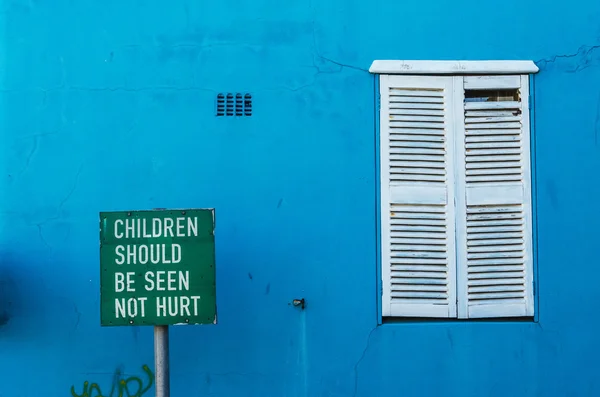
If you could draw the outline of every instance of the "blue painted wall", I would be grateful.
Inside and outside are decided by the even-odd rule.
[[[597,396],[600,391],[599,333],[600,141],[600,3],[594,0],[564,2],[505,0],[502,5],[470,0],[449,1],[259,0],[185,1],[2,0],[0,8],[0,139],[2,170],[0,184],[0,397],[69,396],[71,386],[81,395],[84,381],[96,382],[108,396],[115,371],[146,379],[141,365],[153,367],[152,328],[100,328],[99,310],[98,211],[166,207],[215,207],[217,212],[217,260],[219,325],[171,328],[172,396],[197,396]],[[542,70],[535,77],[535,150],[537,185],[538,323],[469,323],[439,322],[377,325],[376,250],[375,77],[366,71],[374,59],[533,59]],[[218,92],[251,92],[254,98],[254,116],[240,119],[214,118],[214,98]],[[308,299],[305,312],[288,305],[297,296]]]

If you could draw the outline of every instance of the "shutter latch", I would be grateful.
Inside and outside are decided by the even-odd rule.
[[[305,299],[303,298],[299,299],[294,299],[292,303],[293,305],[297,307],[300,306],[302,309],[303,311],[305,308]]]

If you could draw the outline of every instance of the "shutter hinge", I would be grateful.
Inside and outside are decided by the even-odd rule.
[[[533,296],[536,296],[536,283],[537,282],[533,281]]]
[[[531,102],[531,96],[529,96],[528,99],[528,109],[531,110],[532,103]]]

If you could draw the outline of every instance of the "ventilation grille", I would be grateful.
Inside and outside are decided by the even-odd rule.
[[[470,97],[465,104],[466,154],[466,184],[472,184],[513,182],[521,182],[523,173],[521,161],[522,153],[521,141],[522,137],[521,110],[521,102],[512,100],[508,101],[501,100],[492,102],[468,102],[477,99],[483,99]]]
[[[433,205],[421,206],[392,204],[390,216],[391,270],[391,297],[394,302],[448,304],[448,263],[446,217],[446,205]]]
[[[509,301],[521,301],[525,298],[524,215],[522,205],[501,205],[496,206],[467,206],[467,254],[468,276],[468,294],[469,304],[504,303],[512,303]]]
[[[239,93],[235,94],[230,93],[226,94],[217,94],[217,109],[216,116],[252,116],[252,96],[249,94],[243,94]]]
[[[444,185],[446,178],[446,164],[444,105],[444,89],[430,89],[390,88],[389,95],[389,138],[390,182],[417,182],[432,185]]]

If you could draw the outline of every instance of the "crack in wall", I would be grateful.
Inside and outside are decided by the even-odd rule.
[[[348,68],[352,69],[369,73],[369,70],[367,69],[352,65],[343,63],[327,58],[323,56],[318,56],[322,59],[328,62],[332,63],[341,67],[340,71],[344,68]]]
[[[597,104],[597,109],[595,122],[594,131],[594,140],[595,146],[598,146],[599,141],[600,129],[600,94],[599,92]]]
[[[356,363],[353,368],[354,372],[354,384],[353,397],[357,397],[356,396],[358,392],[358,367],[365,357],[368,350],[369,350],[371,343],[371,339],[373,334],[377,329],[379,327],[374,327],[369,333],[367,339],[366,345],[360,357]]]
[[[560,70],[570,73],[576,73],[589,67],[600,66],[600,44],[595,44],[593,45],[582,45],[574,54],[563,54],[555,55],[551,57],[538,60],[536,63],[541,70],[546,70],[553,66]]]
[[[51,246],[44,237],[42,229],[42,225],[41,223],[36,225],[38,230],[38,234],[40,238],[40,239],[47,248],[52,248]]]
[[[49,222],[60,219],[63,207],[71,197],[75,191],[79,183],[79,179],[83,169],[83,162],[79,167],[79,168],[75,176],[74,182],[72,186],[65,196],[59,203],[57,207],[56,214],[52,216],[34,224],[37,228],[40,239],[48,248],[52,248],[45,238],[43,232],[43,226]]]
[[[313,64],[318,72],[323,72],[320,68],[315,61],[315,57],[341,67],[337,72],[341,72],[343,68],[347,67],[356,70],[363,71],[369,73],[368,69],[363,68],[333,60],[322,55],[318,43],[316,29],[316,9],[313,3],[314,0],[309,0],[309,7],[312,11],[312,36]]]
[[[25,165],[23,169],[21,170],[20,175],[22,175],[26,172],[30,165],[30,163],[38,148],[38,136],[40,135],[34,135],[33,138],[33,146],[26,158]]]
[[[80,311],[79,311],[76,303],[73,303],[74,307],[74,309],[76,316],[76,324],[75,322],[74,330],[78,330],[77,329],[80,323],[81,315],[82,315]]]
[[[62,208],[71,197],[76,189],[78,184],[79,184],[79,179],[83,169],[83,164],[81,164],[75,176],[75,180],[73,185],[70,190],[60,203],[58,208],[59,212],[62,211]]]

